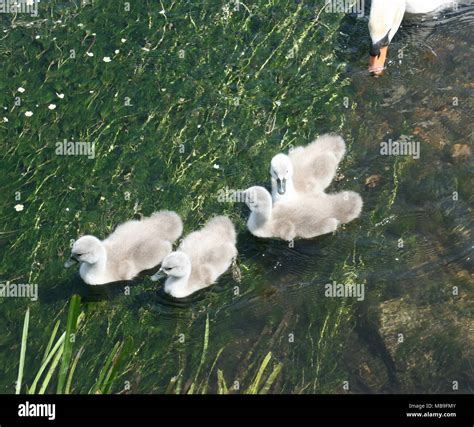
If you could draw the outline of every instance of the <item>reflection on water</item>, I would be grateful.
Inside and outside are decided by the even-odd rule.
[[[169,13],[183,29],[162,42],[163,59],[142,57],[145,28],[127,28],[125,36],[133,44],[131,59],[114,70],[94,72],[113,93],[125,83],[113,73],[135,76],[126,85],[139,110],[130,116],[106,101],[111,93],[101,92],[104,100],[88,113],[87,103],[80,109],[87,117],[62,125],[76,136],[97,122],[96,113],[111,125],[111,134],[105,127],[98,161],[93,168],[72,158],[68,167],[54,159],[37,166],[28,146],[8,154],[10,179],[18,183],[15,166],[20,154],[28,159],[21,167],[33,212],[20,224],[8,213],[15,228],[8,228],[15,258],[5,253],[4,277],[28,277],[41,283],[40,307],[35,309],[29,345],[41,354],[53,323],[52,314],[59,312],[73,292],[83,295],[87,321],[80,339],[88,347],[76,374],[75,391],[86,392],[97,367],[94,362],[106,356],[117,339],[132,335],[136,349],[121,380],[130,380],[133,392],[186,391],[193,383],[208,384],[208,391],[217,391],[217,369],[228,383],[248,384],[267,353],[272,352],[271,366],[284,365],[271,391],[288,393],[399,392],[452,392],[452,380],[460,381],[459,391],[472,391],[474,384],[467,368],[473,346],[468,304],[472,299],[472,158],[467,147],[472,139],[472,64],[470,44],[473,35],[474,7],[406,20],[390,47],[388,71],[378,80],[367,75],[368,34],[366,20],[323,15],[325,28],[311,27],[314,5],[275,7],[269,16],[256,8],[253,15],[224,25],[220,11],[210,5]],[[86,230],[104,236],[115,224],[136,213],[154,210],[156,206],[176,209],[185,217],[186,233],[200,226],[212,213],[229,213],[240,229],[238,241],[241,283],[228,271],[215,286],[177,302],[144,276],[134,281],[126,292],[122,283],[98,289],[87,288],[52,263],[61,260],[69,239]],[[309,141],[317,134],[332,131],[341,132],[350,147],[340,169],[342,179],[331,186],[329,191],[356,190],[365,198],[363,216],[334,234],[307,241],[296,241],[293,248],[285,242],[257,239],[244,229],[248,210],[242,205],[217,203],[215,194],[224,187],[242,189],[255,184],[269,185],[268,162],[275,153]],[[0,339],[0,360],[6,367],[0,390],[10,392],[17,365],[4,355],[9,351],[18,352],[18,332],[25,306],[16,301],[4,301],[0,315],[10,333]],[[420,159],[380,155],[380,142],[405,136],[421,143]],[[365,301],[325,297],[324,285],[331,282],[364,284]],[[81,188],[80,192],[33,193],[57,167],[61,168],[60,188]],[[180,15],[187,14],[211,27],[222,38],[222,46],[210,47],[212,37],[196,29]],[[181,46],[192,43],[191,63],[174,62],[175,36]],[[209,342],[204,367],[200,367],[207,315],[210,319]],[[287,51],[301,37],[306,37],[293,66]],[[191,148],[184,159],[173,150],[180,142]],[[159,86],[165,95],[148,98],[146,89]],[[38,361],[31,355],[27,383]],[[176,376],[181,387],[169,389],[170,380]],[[26,132],[33,145],[38,143],[37,133]],[[109,41],[98,40],[100,48],[107,51]],[[122,201],[126,190],[132,194],[131,201]],[[136,68],[134,55],[146,64]],[[85,168],[79,177],[74,164]],[[349,390],[341,388],[344,380],[350,382]],[[62,211],[66,218],[50,219]],[[79,79],[77,86],[93,84]],[[47,208],[51,218],[40,215]],[[368,186],[370,176],[379,177]],[[7,39],[12,47],[19,41]],[[41,266],[29,268],[36,260]]]

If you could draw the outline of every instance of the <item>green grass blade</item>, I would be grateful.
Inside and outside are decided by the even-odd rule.
[[[53,345],[53,343],[60,325],[60,321],[59,319],[56,323],[52,333],[48,344],[46,349],[41,363],[43,364],[46,360]]]
[[[169,383],[165,392],[165,394],[171,394],[174,392],[176,392],[176,386],[177,382],[180,377],[182,373],[182,371],[180,371],[177,375],[171,378]]]
[[[100,373],[97,381],[95,385],[91,390],[91,393],[109,394],[116,379],[120,368],[124,359],[124,357],[130,353],[133,345],[133,341],[129,336],[122,342],[117,342],[108,357],[105,364]]]
[[[57,388],[57,393],[59,394],[63,393],[67,374],[71,363],[73,342],[71,338],[76,333],[78,317],[79,316],[80,304],[81,299],[79,295],[73,295],[70,300],[66,330],[66,338],[64,342],[64,349],[59,374]]]
[[[100,393],[98,392],[102,393],[102,389],[105,383],[105,379],[112,363],[114,357],[121,343],[119,340],[114,346],[114,347],[108,356],[105,363],[100,372],[97,380],[95,385],[93,387],[90,392],[93,394]]]
[[[259,392],[259,394],[267,394],[269,391],[273,383],[280,373],[283,366],[283,364],[279,363],[275,366],[275,367],[262,388]]]
[[[20,394],[23,377],[25,360],[29,324],[29,320],[30,312],[28,307],[25,315],[23,328],[21,345],[20,356],[18,375],[15,390],[15,394]]]
[[[228,394],[228,389],[225,380],[222,370],[218,369],[217,373],[218,383],[218,394]]]
[[[75,357],[70,369],[64,393],[66,394],[70,394],[71,387],[72,381],[73,376],[79,360],[84,350],[84,347],[81,347]]]
[[[125,343],[121,343],[114,356],[113,361],[110,367],[106,376],[103,384],[101,388],[103,394],[108,394],[115,379],[118,367],[122,358],[123,351]]]
[[[64,345],[63,345],[61,346],[60,346],[46,375],[38,394],[44,394],[55,371],[58,365],[64,350]]]
[[[66,335],[65,331],[58,340],[52,349],[48,354],[46,359],[42,364],[29,390],[29,394],[35,394],[37,385],[41,377],[47,366],[60,347],[62,347],[66,336]]]
[[[209,315],[207,315],[206,320],[204,339],[203,345],[203,349],[199,366],[196,372],[195,376],[194,381],[190,387],[187,394],[193,394],[198,378],[199,375],[206,358],[209,341]]]
[[[206,382],[202,388],[201,387],[201,392],[202,394],[206,394],[207,393],[207,389],[210,378],[211,375],[219,358],[225,347],[222,347],[218,352],[210,369],[207,377]]]
[[[182,387],[183,377],[184,376],[180,375],[177,380],[175,390],[175,394],[181,394]]]
[[[258,371],[253,383],[249,388],[247,391],[248,394],[257,394],[259,386],[260,383],[264,372],[272,356],[272,352],[269,352],[264,359]]]

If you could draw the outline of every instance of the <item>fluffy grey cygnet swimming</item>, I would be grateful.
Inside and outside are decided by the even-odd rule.
[[[360,215],[363,203],[362,199],[356,192],[346,191],[336,194],[296,194],[293,198],[273,204],[270,193],[264,187],[254,186],[244,191],[244,198],[251,211],[247,224],[249,231],[255,236],[265,238],[277,238],[290,241],[296,238],[310,238],[329,233],[334,232],[341,223],[348,223]]]
[[[131,280],[140,272],[157,266],[172,250],[172,243],[181,236],[183,228],[181,218],[175,212],[167,211],[160,211],[139,220],[130,220],[118,226],[115,231],[102,241],[91,235],[84,235],[74,242],[69,260],[65,262],[65,267],[69,267],[76,262],[80,263],[79,273],[86,284],[97,285],[123,280]]]
[[[321,136],[307,146],[300,146],[290,151],[288,155],[281,153],[273,157],[270,168],[272,191],[272,198],[274,203],[283,200],[288,200],[296,196],[297,193],[322,193],[330,184],[334,178],[339,164],[345,153],[346,149],[346,145],[342,137],[330,134],[326,134]]]
[[[177,251],[171,253],[164,259],[159,272],[152,276],[151,280],[157,280],[163,276],[167,276],[164,287],[164,291],[176,298],[184,298],[199,290],[211,285],[231,266],[233,259],[237,256],[235,227],[229,218],[225,216],[217,216],[208,221],[203,228],[188,235],[182,242]]]

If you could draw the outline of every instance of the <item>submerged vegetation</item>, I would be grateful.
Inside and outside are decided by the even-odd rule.
[[[73,377],[80,358],[84,352],[84,345],[79,349],[73,358],[73,346],[79,326],[84,317],[84,311],[79,314],[81,298],[75,295],[70,299],[66,330],[55,342],[60,324],[59,319],[55,324],[44,354],[41,364],[31,385],[26,387],[25,394],[42,394],[55,387],[50,387],[51,378],[57,378],[57,384],[55,392],[59,394],[69,394],[74,391],[73,386]],[[124,364],[124,360],[129,354],[133,344],[133,340],[129,338],[122,342],[116,343],[100,371],[97,379],[88,392],[92,394],[106,394],[111,392],[113,384],[120,375]],[[272,354],[270,351],[264,358],[253,379],[244,392],[248,394],[266,394],[281,371],[283,365],[279,363],[275,364],[267,377],[265,378],[266,371],[272,358]],[[209,318],[207,316],[201,360],[192,382],[184,392],[190,394],[207,393],[209,379],[223,348],[218,353],[209,372],[204,372],[201,376],[201,370],[206,361],[210,333]],[[22,393],[22,382],[27,351],[27,343],[29,320],[29,308],[25,315],[22,338],[18,377],[16,384],[16,394]],[[240,381],[235,381],[230,389],[227,385],[222,370],[217,370],[217,394],[224,394],[240,390]],[[176,376],[172,377],[165,393],[182,393],[182,371]],[[127,382],[123,391],[130,390]]]
[[[410,67],[394,64],[388,76],[375,80],[365,75],[368,44],[366,21],[322,11],[322,1],[282,1],[232,2],[132,2],[128,11],[122,2],[100,0],[80,3],[54,0],[40,3],[39,17],[2,15],[2,60],[0,138],[2,168],[0,210],[0,282],[37,284],[39,299],[0,298],[0,393],[349,393],[372,392],[468,392],[474,389],[472,369],[471,260],[472,159],[463,136],[471,129],[472,102],[462,95],[470,90],[463,78],[469,71],[469,49],[456,49],[456,59],[445,43],[439,43],[437,62],[426,68],[417,45],[397,34],[391,53],[407,44]],[[62,268],[72,240],[85,233],[105,237],[118,223],[166,208],[180,213],[187,234],[216,214],[230,215],[238,230],[238,275],[226,274],[213,287],[182,301],[170,299],[144,274],[132,282],[87,288],[73,271]],[[350,189],[361,193],[365,203],[362,217],[331,235],[288,243],[254,238],[244,227],[248,212],[242,204],[218,197],[224,189],[238,190],[269,183],[269,163],[274,154],[311,141],[318,134],[337,132],[347,141],[348,153],[330,190]],[[420,158],[380,155],[380,142],[407,136],[420,142]],[[331,282],[365,285],[365,300],[325,296],[324,285]],[[470,38],[469,15],[454,34],[450,25],[431,32],[463,47]],[[87,152],[68,155],[63,141],[86,143]],[[463,101],[451,108],[453,96]]]
[[[57,378],[57,385],[54,391],[58,394],[69,394],[73,391],[73,377],[80,358],[84,352],[84,345],[79,349],[73,359],[73,347],[80,324],[84,317],[84,312],[80,312],[80,296],[74,295],[70,301],[65,332],[55,341],[61,321],[56,322],[45,350],[41,365],[37,372],[31,385],[23,392],[27,394],[43,394],[49,390],[54,390],[54,387],[50,387],[50,383],[53,377]],[[109,393],[120,371],[123,359],[131,349],[131,338],[125,342],[117,342],[105,362],[94,385],[90,389],[89,393],[102,394]],[[27,342],[29,319],[29,308],[25,316],[21,348],[18,379],[16,383],[16,395],[22,391],[22,380],[24,372],[24,363],[27,351]]]

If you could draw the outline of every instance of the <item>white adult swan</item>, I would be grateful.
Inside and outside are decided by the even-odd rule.
[[[369,65],[369,71],[373,74],[378,75],[382,73],[387,55],[388,46],[399,28],[404,16],[405,12],[415,14],[429,13],[437,9],[454,3],[453,1],[441,0],[372,0],[370,12],[369,25],[370,36],[372,41],[371,45]]]

